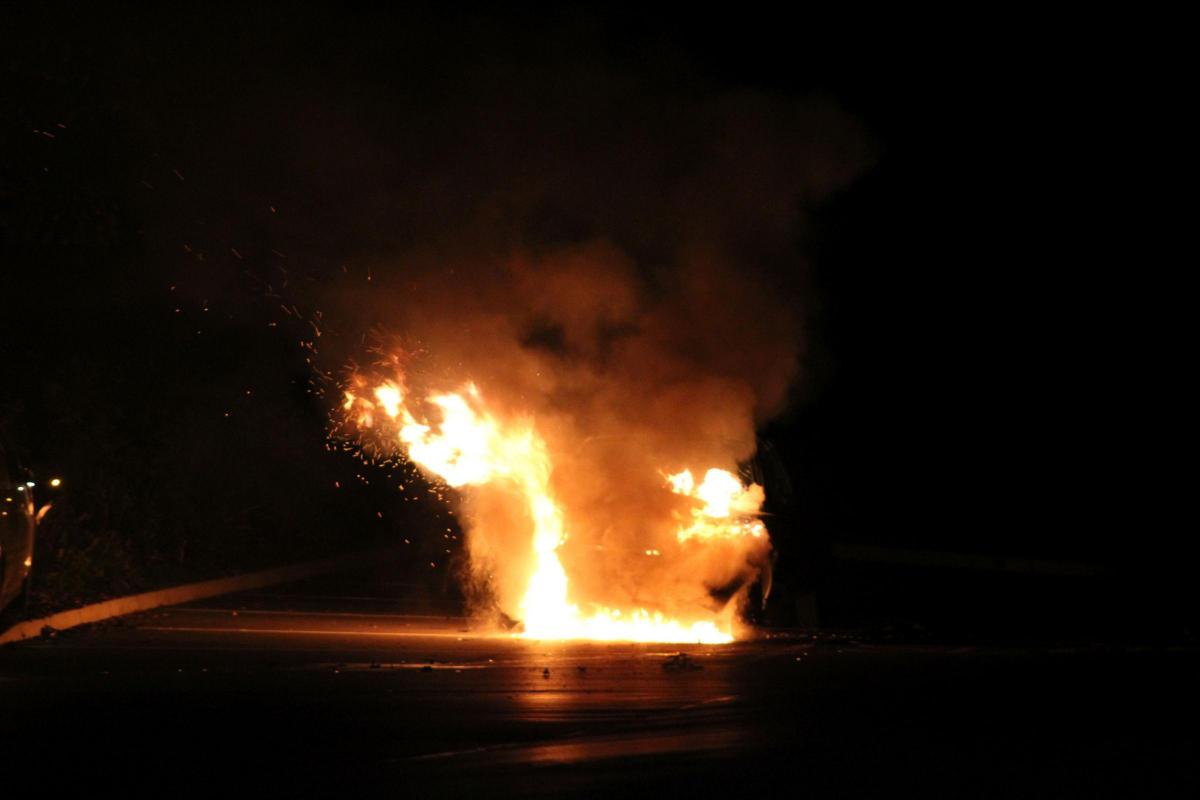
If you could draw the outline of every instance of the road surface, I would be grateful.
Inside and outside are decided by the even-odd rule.
[[[465,618],[444,615],[406,596],[405,588],[351,576],[202,601],[0,648],[0,719],[6,780],[30,778],[39,796],[79,788],[172,796],[184,792],[250,792],[272,796],[652,796],[656,797],[894,795],[918,791],[927,796],[1199,796],[1196,674],[1200,655],[1194,648],[1064,646],[1047,648],[874,645],[836,637],[783,636],[727,646],[682,646],[529,642],[473,631]]]

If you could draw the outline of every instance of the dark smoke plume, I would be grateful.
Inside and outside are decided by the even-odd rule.
[[[751,578],[759,565],[723,545],[699,551],[675,543],[671,499],[664,500],[663,471],[731,469],[754,453],[756,428],[785,407],[802,352],[803,264],[800,246],[807,208],[854,177],[867,152],[855,123],[819,100],[787,101],[751,93],[681,97],[627,75],[556,67],[517,74],[481,93],[448,99],[431,122],[437,143],[406,164],[404,141],[389,147],[391,169],[419,177],[369,182],[371,196],[395,204],[409,216],[410,238],[382,255],[365,243],[362,256],[372,281],[325,299],[326,317],[349,329],[395,334],[418,354],[419,380],[436,389],[454,389],[474,380],[493,407],[514,418],[532,416],[552,452],[555,492],[567,516],[568,540],[560,550],[575,596],[612,606],[644,605],[674,613],[714,605],[713,594]],[[500,491],[469,492],[464,514],[475,564],[489,579],[503,610],[511,613],[525,584],[530,524]],[[648,547],[670,557],[647,560]]]
[[[703,603],[705,594],[754,570],[719,553],[650,574],[637,553],[669,545],[671,504],[663,502],[662,470],[732,468],[755,451],[755,429],[783,409],[800,375],[805,288],[803,246],[807,211],[855,178],[871,156],[861,126],[829,102],[712,85],[671,52],[613,55],[587,20],[539,27],[536,35],[517,26],[457,21],[412,29],[394,39],[368,35],[361,24],[330,28],[327,41],[276,43],[277,64],[261,64],[223,99],[219,119],[196,118],[205,154],[186,169],[193,206],[204,210],[204,233],[212,249],[236,247],[236,267],[271,309],[287,307],[309,319],[315,364],[332,397],[345,363],[370,367],[379,346],[397,342],[418,354],[420,378],[432,388],[452,389],[471,379],[505,415],[532,415],[555,457],[554,487],[567,511],[570,536],[560,555],[567,566],[608,553],[574,588],[591,599],[623,604],[653,597],[664,582],[688,584],[682,595]],[[519,518],[506,525],[496,504],[481,496],[466,501],[471,550],[481,565],[528,547]],[[209,299],[229,291],[227,273],[195,269],[181,289]],[[503,607],[522,579],[492,576]],[[342,54],[333,67],[311,61],[317,51]]]

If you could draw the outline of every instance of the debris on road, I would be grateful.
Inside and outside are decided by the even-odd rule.
[[[694,671],[704,669],[701,665],[697,663],[688,655],[682,652],[679,652],[666,658],[662,665],[664,670],[671,671]]]

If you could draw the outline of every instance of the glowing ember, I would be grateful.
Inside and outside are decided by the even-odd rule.
[[[552,481],[553,467],[548,447],[531,418],[501,419],[489,410],[478,387],[469,383],[460,391],[411,397],[401,379],[385,380],[363,392],[366,382],[359,378],[353,391],[346,391],[342,407],[359,429],[372,429],[428,473],[457,488],[501,487],[519,508],[512,512],[529,521],[529,544],[526,552],[498,554],[524,564],[525,588],[516,608],[504,609],[523,623],[523,637],[537,639],[582,639],[616,641],[725,643],[733,640],[733,608],[727,603],[715,610],[698,606],[691,619],[671,618],[652,608],[617,609],[571,596],[570,581],[559,552],[569,537],[564,509],[556,497]],[[673,493],[690,499],[691,507],[677,512],[676,541],[681,552],[746,538],[763,540],[753,546],[766,550],[765,527],[754,517],[765,499],[759,485],[745,486],[729,471],[709,468],[698,486],[689,469],[667,476],[661,491],[668,506]],[[663,556],[661,547],[648,547],[644,555]],[[657,598],[647,597],[650,607]]]

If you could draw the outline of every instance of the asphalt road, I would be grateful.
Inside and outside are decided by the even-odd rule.
[[[927,796],[1199,796],[1197,649],[1069,645],[1037,648],[876,645],[842,638],[785,636],[725,646],[535,643],[472,631],[464,618],[440,615],[403,586],[352,576],[174,607],[0,649],[0,756],[8,776],[30,778],[39,795],[71,789],[157,795],[237,790],[268,796],[616,796],[852,796],[920,792]]]

